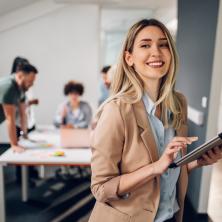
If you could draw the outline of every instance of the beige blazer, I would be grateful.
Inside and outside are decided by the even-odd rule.
[[[89,221],[92,222],[153,222],[159,205],[160,195],[160,176],[156,177],[150,181],[131,192],[121,197],[117,195],[118,188],[121,175],[132,172],[146,165],[158,160],[158,155],[157,148],[150,124],[148,120],[144,105],[142,101],[134,104],[127,104],[118,99],[108,103],[105,107],[99,119],[96,127],[93,133],[91,141],[92,153],[92,162],[91,160],[92,173],[91,190],[97,201],[91,214]],[[177,222],[182,222],[183,211],[184,207],[184,200],[187,188],[188,181],[187,166],[182,166],[179,178],[177,185],[177,199],[180,209],[176,216]],[[187,136],[187,118],[184,118],[181,128],[176,131],[177,136]],[[187,106],[186,101],[183,95],[178,93],[179,97],[183,103],[183,108],[187,117]],[[186,151],[181,154],[184,155]]]

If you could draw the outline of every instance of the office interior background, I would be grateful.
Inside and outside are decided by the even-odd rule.
[[[29,59],[40,70],[32,92],[40,101],[40,105],[35,108],[35,117],[37,125],[51,125],[57,107],[64,99],[62,91],[64,85],[68,80],[73,79],[82,82],[85,87],[85,93],[83,99],[89,102],[95,112],[98,104],[99,92],[100,68],[105,65],[115,65],[117,61],[122,42],[129,27],[135,22],[143,18],[156,18],[162,21],[170,30],[175,40],[180,59],[180,65],[176,87],[180,91],[187,97],[189,108],[189,134],[198,136],[199,140],[190,149],[201,144],[206,140],[216,135],[222,128],[222,4],[220,0],[139,0],[135,1],[131,0],[0,0],[0,77],[9,75],[14,57],[21,56]],[[200,221],[222,222],[222,216],[222,162],[220,161],[212,167],[206,167],[196,170],[190,175],[187,199],[195,213],[202,216]],[[25,203],[24,207],[36,209],[30,214],[29,210],[20,214],[16,214],[11,200],[16,197],[7,196],[11,190],[6,190],[6,215],[7,221],[28,221],[32,218],[37,221],[36,216],[46,208],[41,207],[40,211],[32,202]],[[1,124],[0,129],[0,144],[8,144],[8,138],[5,124]],[[6,169],[6,182],[9,188],[13,181],[11,171]],[[90,211],[90,206],[84,213],[82,217],[71,221],[87,221]]]

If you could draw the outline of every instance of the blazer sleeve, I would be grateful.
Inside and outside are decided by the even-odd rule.
[[[121,161],[121,157],[124,144],[124,123],[121,115],[119,106],[113,101],[109,102],[111,103],[106,104],[98,121],[95,129],[92,136],[91,143],[92,155],[91,166],[92,172],[91,189],[93,194],[98,201],[103,202],[110,202],[108,201],[122,198],[117,195],[119,185],[120,177],[121,177],[120,172],[119,166]]]

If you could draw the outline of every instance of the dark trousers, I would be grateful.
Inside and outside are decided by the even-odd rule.
[[[29,167],[28,174],[30,179],[31,178],[38,178],[38,173],[36,169],[34,168],[36,167]],[[20,166],[16,166],[16,178],[17,182],[21,182],[21,168]],[[20,131],[21,133],[21,128],[16,126],[16,130],[17,138],[19,138],[21,136]],[[28,129],[28,133],[34,130],[35,130],[35,126],[31,127],[33,128]]]
[[[172,218],[165,221],[166,222],[176,222],[176,221],[175,217]]]

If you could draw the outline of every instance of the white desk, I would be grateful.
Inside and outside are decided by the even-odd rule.
[[[37,131],[30,134],[30,138],[36,140],[43,140],[54,146],[48,147],[44,144],[40,144],[30,143],[26,141],[21,141],[21,143],[27,148],[26,151],[20,154],[18,153],[14,153],[11,148],[0,156],[0,222],[5,222],[5,207],[4,184],[4,180],[3,167],[7,165],[18,165],[22,166],[22,201],[28,201],[28,171],[27,166],[43,165],[44,166],[90,166],[91,156],[91,149],[81,148],[66,149],[60,147],[59,134],[58,130],[45,130]],[[65,152],[65,156],[53,156],[54,152],[58,150],[61,150]]]

